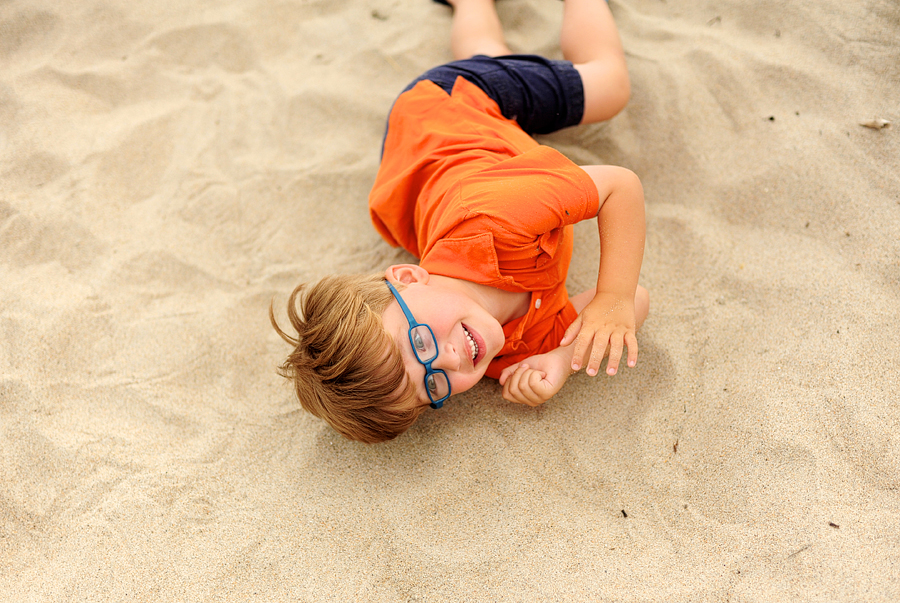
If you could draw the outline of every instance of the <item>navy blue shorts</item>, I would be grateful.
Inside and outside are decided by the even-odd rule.
[[[430,80],[450,94],[456,78],[461,76],[476,85],[497,103],[503,115],[518,122],[527,134],[548,134],[563,128],[579,124],[584,114],[584,92],[581,76],[570,61],[560,60],[550,60],[537,55],[508,55],[496,57],[478,55],[467,59],[455,61],[429,70],[412,82],[404,91],[408,91],[421,80]]]

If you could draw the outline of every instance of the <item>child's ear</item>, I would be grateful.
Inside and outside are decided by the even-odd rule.
[[[385,277],[391,282],[397,282],[405,284],[417,283],[426,284],[429,279],[429,273],[423,268],[417,265],[411,264],[399,264],[388,267],[385,273]]]

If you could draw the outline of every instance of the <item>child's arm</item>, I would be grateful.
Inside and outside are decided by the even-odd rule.
[[[505,368],[498,379],[503,387],[503,397],[510,401],[535,406],[547,401],[560,390],[566,381],[574,372],[571,367],[574,348],[572,343],[566,346],[561,346],[548,353],[530,357],[521,363]],[[647,290],[638,285],[634,299],[637,325],[638,329],[649,314],[649,296]],[[593,288],[571,298],[574,308],[580,313],[595,296],[597,290]]]
[[[637,176],[627,169],[613,166],[585,166],[584,170],[590,175],[597,187],[600,199],[598,218],[601,252],[598,282],[595,295],[566,332],[561,343],[562,348],[573,343],[571,367],[575,372],[584,366],[585,356],[590,352],[587,368],[588,375],[596,375],[606,351],[609,347],[608,375],[615,375],[624,347],[628,347],[627,366],[634,366],[637,360],[636,322],[634,301],[644,249],[645,225],[643,189]]]
[[[537,406],[548,400],[560,390],[568,378],[573,373],[571,369],[573,346],[570,344],[566,346],[561,346],[548,353],[530,357],[522,362],[504,369],[498,379],[503,388],[503,396],[506,400],[531,406]],[[591,289],[571,298],[574,308],[580,313],[595,296],[595,289]]]
[[[628,348],[627,364],[632,367],[636,364],[638,348],[635,334],[638,323],[646,317],[647,307],[646,290],[638,290],[637,284],[643,256],[645,229],[643,189],[637,176],[627,169],[611,166],[588,166],[583,168],[594,179],[600,198],[598,219],[601,247],[601,257],[597,288],[582,293],[570,299],[580,315],[566,332],[559,347],[548,353],[533,356],[518,364],[505,368],[499,380],[503,388],[503,397],[510,401],[535,406],[547,401],[560,390],[570,375],[584,365],[584,356],[590,351],[587,373],[596,375],[604,355],[609,352],[608,375],[616,374],[624,346]],[[636,296],[641,298],[640,317],[635,315]]]

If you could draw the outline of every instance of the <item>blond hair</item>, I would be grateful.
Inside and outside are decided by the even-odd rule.
[[[338,275],[327,277],[312,285],[301,284],[291,293],[286,313],[298,337],[292,337],[279,328],[270,305],[270,321],[280,336],[295,348],[279,368],[279,374],[292,381],[298,398],[304,409],[327,422],[337,431],[349,439],[370,443],[385,441],[396,437],[408,429],[425,408],[418,403],[415,388],[408,378],[399,348],[383,326],[381,314],[393,298],[381,275]]]

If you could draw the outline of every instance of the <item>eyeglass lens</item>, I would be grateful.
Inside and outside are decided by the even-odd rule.
[[[450,391],[449,381],[444,373],[432,373],[426,377],[425,381],[433,399],[437,400],[438,399],[448,395]]]
[[[438,354],[437,345],[432,333],[428,327],[423,325],[419,325],[410,329],[410,339],[413,344],[413,349],[419,361],[424,364],[432,361],[437,358]],[[426,375],[426,383],[431,395],[435,399],[439,399],[449,394],[450,390],[449,382],[445,374],[437,372]]]
[[[432,361],[437,357],[437,346],[431,331],[425,325],[421,325],[412,328],[410,331],[410,338],[413,345],[413,349],[419,361],[425,363]]]

